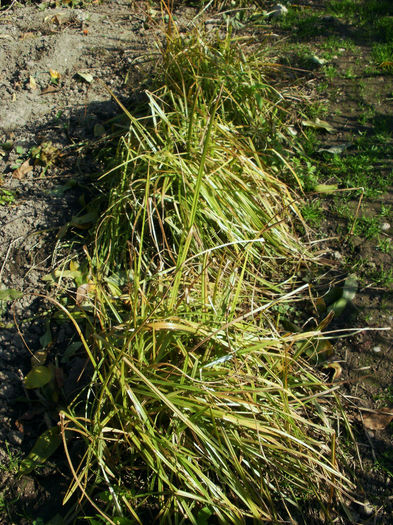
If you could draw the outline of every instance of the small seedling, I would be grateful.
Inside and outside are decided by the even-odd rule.
[[[15,194],[10,191],[3,188],[0,188],[0,206],[3,206],[12,204],[15,200]]]

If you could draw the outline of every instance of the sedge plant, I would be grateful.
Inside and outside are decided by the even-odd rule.
[[[125,109],[131,126],[118,145],[115,166],[100,178],[101,192],[108,195],[89,255],[89,292],[68,315],[77,327],[94,368],[89,387],[61,415],[62,436],[74,479],[64,500],[79,492],[102,523],[226,523],[271,523],[297,516],[316,503],[328,520],[330,504],[348,486],[336,460],[336,431],[330,408],[334,395],[302,357],[301,349],[321,335],[319,329],[309,333],[284,334],[278,328],[272,307],[302,299],[309,286],[296,284],[295,271],[313,256],[296,235],[294,224],[302,220],[298,208],[299,196],[277,176],[277,158],[289,170],[284,154],[288,103],[283,95],[268,84],[260,54],[247,55],[229,36],[223,41],[210,41],[197,30],[183,39],[172,28],[162,49],[162,65],[153,90],[146,93],[146,114],[138,119]],[[76,461],[69,446],[74,437],[83,444],[83,454]]]

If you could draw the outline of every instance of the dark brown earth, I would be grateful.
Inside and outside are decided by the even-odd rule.
[[[13,6],[0,14],[0,84],[2,96],[0,111],[0,143],[13,143],[12,151],[1,150],[2,188],[15,192],[16,200],[12,205],[0,207],[0,288],[12,288],[25,292],[10,311],[10,303],[0,302],[0,524],[46,523],[58,513],[64,514],[60,503],[68,482],[66,463],[60,452],[42,469],[21,479],[16,476],[20,459],[31,447],[36,437],[53,423],[31,404],[26,406],[21,378],[29,371],[31,352],[39,348],[39,339],[47,330],[43,313],[47,305],[35,296],[46,289],[42,278],[66,256],[65,250],[56,250],[58,228],[68,223],[80,207],[80,200],[85,190],[86,176],[101,169],[93,150],[100,147],[100,138],[117,130],[110,120],[119,110],[104,86],[108,86],[124,103],[137,94],[147,70],[154,66],[156,41],[160,28],[159,15],[144,2],[120,0],[85,6],[81,9],[53,8],[47,5]],[[324,218],[314,236],[332,239],[323,247],[326,256],[338,262],[327,275],[340,283],[349,272],[349,268],[362,258],[366,262],[356,270],[359,275],[359,289],[353,303],[329,329],[367,328],[355,336],[337,341],[333,358],[342,368],[340,393],[348,418],[353,426],[359,457],[344,433],[341,441],[356,488],[357,503],[343,503],[337,523],[392,523],[393,434],[392,425],[378,431],[366,430],[362,419],[369,411],[393,406],[393,348],[391,332],[374,330],[393,327],[393,283],[380,282],[381,271],[392,269],[392,253],[377,251],[375,239],[337,235],[338,225],[345,226],[345,219],[336,215],[328,197],[324,204]],[[393,77],[382,74],[368,76],[363,73],[370,60],[370,42],[361,42],[361,47],[340,53],[331,61],[339,72],[353,71],[355,78],[338,77],[331,81],[322,96],[329,111],[324,117],[337,130],[333,135],[321,134],[318,139],[324,148],[351,142],[359,132],[373,135],[383,120],[393,122]],[[318,35],[307,38],[307,44],[318,54],[325,35],[337,32],[343,38],[360,38],[356,28],[343,21],[327,20]],[[14,169],[25,161],[31,148],[49,143],[53,157],[36,164],[31,171],[19,177]],[[392,187],[386,194],[362,201],[360,212],[367,216],[379,215],[382,206],[393,206]],[[326,79],[319,70],[305,73],[300,80],[312,98],[322,97],[315,88]],[[178,22],[183,29],[192,21],[195,11],[188,7],[178,12]],[[361,123],[364,107],[373,107],[375,115],[374,122]],[[323,9],[327,3],[309,0],[296,5]],[[85,364],[77,362],[68,377],[77,377]],[[51,82],[50,69],[61,74],[58,84]],[[380,169],[391,172],[391,159],[385,159]],[[392,226],[380,234],[392,239],[393,221]],[[14,326],[14,311],[24,342]],[[360,93],[356,80],[360,77],[365,85]],[[356,210],[358,201],[354,200],[349,204]],[[275,2],[264,2],[267,8]]]

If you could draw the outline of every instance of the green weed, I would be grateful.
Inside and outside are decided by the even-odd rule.
[[[11,204],[15,201],[15,197],[14,193],[10,191],[3,188],[0,188],[0,206],[10,205]]]

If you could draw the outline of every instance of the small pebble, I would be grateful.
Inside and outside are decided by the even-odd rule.
[[[381,226],[381,230],[384,231],[388,231],[391,227],[391,226],[388,222],[384,222]]]
[[[379,346],[374,346],[372,350],[373,350],[373,352],[377,353],[381,352],[381,346],[377,345]]]

